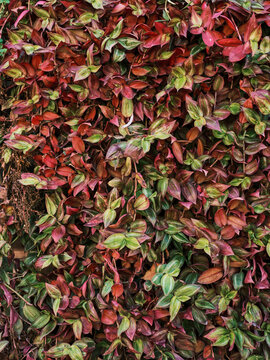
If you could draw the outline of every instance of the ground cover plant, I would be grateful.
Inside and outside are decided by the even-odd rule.
[[[0,234],[0,359],[43,360],[145,359],[270,360],[269,282],[270,262],[270,175],[270,74],[270,1],[236,0],[213,1],[193,0],[83,0],[79,1],[57,0],[0,0],[0,137],[1,141]]]

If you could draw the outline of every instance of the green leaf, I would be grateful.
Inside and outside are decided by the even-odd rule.
[[[166,250],[171,242],[172,239],[170,235],[166,234],[165,235],[160,245],[160,248],[162,252]]]
[[[255,111],[251,109],[247,108],[243,108],[244,113],[248,121],[253,124],[257,124],[260,123],[261,118],[259,114]]]
[[[242,182],[241,185],[242,189],[245,190],[249,189],[250,186],[252,182],[250,177],[245,177]]]
[[[207,325],[207,323],[208,321],[204,311],[203,311],[199,309],[194,306],[192,306],[192,315],[194,319],[194,321],[198,323],[203,325]]]
[[[163,275],[161,282],[162,289],[165,295],[167,295],[171,293],[173,291],[175,283],[174,279],[171,275],[167,274]]]
[[[254,130],[255,130],[256,134],[260,135],[264,135],[266,128],[266,123],[265,123],[261,121],[259,123],[255,125]]]
[[[194,125],[196,127],[201,130],[204,125],[206,125],[206,121],[204,117],[200,117],[202,118],[195,120]]]
[[[115,48],[113,54],[113,61],[116,62],[120,62],[124,60],[126,56],[125,51],[120,50],[120,49]]]
[[[119,339],[115,339],[107,349],[105,353],[103,355],[107,357],[107,355],[111,354],[118,346],[119,345],[121,344],[121,340]]]
[[[197,54],[202,51],[205,47],[204,48],[199,45],[197,45],[193,47],[192,48],[190,52],[190,55],[193,56]]]
[[[54,300],[53,305],[53,311],[55,316],[57,316],[57,314],[60,304],[61,300],[62,299],[58,298]]]
[[[77,81],[82,80],[88,78],[91,73],[91,71],[88,66],[81,66],[80,69],[77,70],[75,76],[74,81]]]
[[[49,215],[53,216],[53,214],[54,216],[57,210],[57,207],[55,203],[51,197],[47,194],[45,196],[45,201],[46,209]]]
[[[175,79],[174,84],[175,87],[177,91],[184,87],[184,84],[185,86],[187,80],[186,76],[181,76],[183,77],[179,77]]]
[[[117,335],[119,336],[128,329],[130,325],[130,321],[127,317],[123,317],[123,318],[120,325],[118,329]]]
[[[46,10],[35,7],[32,8],[32,9],[37,16],[44,20],[49,18],[50,16],[48,12]]]
[[[114,281],[110,279],[111,280],[107,280],[104,284],[103,288],[102,289],[101,295],[103,298],[108,295],[111,291],[112,286],[114,285]]]
[[[48,35],[51,41],[57,46],[58,46],[60,42],[64,42],[63,43],[65,42],[65,38],[64,36],[57,33],[48,33]]]
[[[170,311],[170,321],[173,321],[174,319],[177,315],[180,309],[181,305],[181,303],[179,299],[175,296],[174,295],[172,299],[171,299],[169,311]]]
[[[52,356],[56,358],[59,358],[63,356],[68,355],[68,352],[71,346],[67,343],[62,343],[55,346],[54,346],[47,351],[47,355],[50,356]]]
[[[238,329],[233,330],[235,337],[235,343],[240,350],[244,349],[243,348],[244,342],[244,336],[241,330],[237,328]]]
[[[2,340],[1,342],[0,340],[0,352],[2,352],[9,343],[10,342],[6,340]]]
[[[123,116],[127,117],[131,117],[131,116],[133,113],[133,103],[132,99],[129,99],[125,97],[123,97],[122,102],[122,111],[121,109]]]
[[[243,272],[238,272],[240,273],[233,274],[232,278],[233,284],[234,289],[238,291],[243,285],[243,283],[245,276]]]
[[[181,287],[175,291],[175,295],[178,297],[181,296],[186,296],[190,297],[197,293],[201,288],[201,286],[197,285],[189,284]]]
[[[37,45],[28,44],[24,44],[26,45],[23,45],[23,49],[24,49],[27,55],[31,55],[34,54],[35,51],[40,49],[41,47]]]
[[[46,288],[47,292],[51,298],[56,299],[61,298],[61,293],[59,289],[55,286],[51,284],[47,283],[45,283]]]
[[[197,105],[192,104],[194,103],[189,103],[188,102],[187,107],[188,112],[192,119],[199,121],[203,118],[203,113],[199,106]]]
[[[232,114],[235,115],[239,114],[241,110],[241,105],[237,103],[232,103],[231,105],[230,103],[229,109]]]
[[[103,9],[103,0],[85,0],[90,3],[91,3],[94,9]]]
[[[83,356],[81,351],[80,348],[76,345],[72,345],[68,351],[68,355],[70,356],[71,360],[83,360]]]
[[[216,341],[214,342],[213,346],[222,347],[226,346],[228,343],[230,339],[230,336],[228,335],[222,335],[224,336],[220,336],[220,338]]]
[[[89,137],[85,139],[84,140],[93,144],[97,143],[104,139],[105,136],[106,138],[106,135],[98,134],[94,134]]]
[[[97,15],[92,12],[84,12],[83,15],[82,13],[78,19],[78,23],[83,24],[84,24],[84,25],[89,23],[93,20],[98,20],[98,19]]]
[[[112,32],[109,36],[111,39],[115,39],[120,36],[123,26],[123,23],[124,19],[120,20]]]
[[[270,242],[268,242],[266,246],[266,251],[269,257],[270,257]]]
[[[158,308],[165,308],[169,307],[171,300],[173,296],[174,295],[170,294],[169,295],[161,297],[157,303],[156,306]]]
[[[91,73],[96,73],[101,67],[101,65],[89,65],[88,68],[89,69]]]
[[[116,209],[120,207],[121,203],[121,198],[119,198],[115,200],[110,204],[111,209]]]
[[[209,246],[209,240],[206,238],[201,238],[195,243],[194,247],[197,249],[204,249],[204,248]]]
[[[173,236],[172,237],[174,240],[175,241],[178,243],[188,243],[190,242],[187,236],[184,234],[180,232],[176,234],[171,235]]]
[[[125,240],[126,238],[124,234],[118,233],[119,234],[114,234],[109,236],[104,242],[103,245],[108,248],[111,249],[118,249],[123,246],[124,243],[125,245]]]
[[[171,276],[176,277],[179,275],[181,266],[180,263],[180,261],[176,259],[174,259],[167,264],[165,268],[165,272]]]
[[[256,305],[250,302],[248,302],[246,308],[246,312],[244,316],[245,319],[250,323],[256,323],[261,321],[262,315],[260,308]]]
[[[179,296],[178,298],[181,302],[185,302],[191,299],[190,298],[189,296],[182,295],[184,296]]]
[[[83,90],[84,92],[84,87],[79,85],[74,84],[70,84],[69,87],[74,91],[78,93],[82,92]]]
[[[33,327],[37,329],[43,328],[50,320],[50,314],[43,314],[37,318],[32,324]]]
[[[236,186],[238,186],[242,183],[243,179],[244,178],[236,178],[232,180],[229,182],[229,185]]]
[[[158,179],[157,187],[158,193],[159,193],[163,196],[161,197],[165,197],[168,187],[169,182],[167,177],[165,177],[163,178],[159,180]]]
[[[134,250],[135,250],[141,247],[140,243],[138,241],[135,237],[126,237],[126,245],[129,249]]]
[[[141,44],[141,41],[135,40],[137,39],[127,37],[123,37],[123,38],[118,39],[118,43],[124,47],[124,48],[128,50],[132,50],[134,49]]]
[[[49,334],[54,330],[57,324],[57,322],[53,320],[54,321],[49,322],[42,330],[40,336],[40,340],[41,340]]]
[[[146,210],[149,208],[150,204],[150,202],[148,198],[143,194],[141,194],[136,200],[134,204],[134,209],[139,210],[141,211]]]
[[[157,286],[161,284],[161,280],[163,276],[163,275],[162,273],[158,273],[154,275],[151,281],[154,285],[158,285]]]
[[[117,44],[117,40],[115,40],[107,38],[106,42],[105,49],[106,50],[110,52],[111,52],[113,47]]]
[[[35,320],[39,318],[40,314],[40,311],[36,308],[33,306],[25,304],[23,307],[23,313],[26,319],[30,321],[30,322],[34,322]]]
[[[196,299],[195,302],[195,304],[198,308],[203,309],[210,309],[215,310],[216,308],[212,303],[204,299]]]
[[[144,346],[143,342],[141,338],[137,338],[133,343],[133,346],[136,351],[141,354],[143,353]]]
[[[18,78],[22,76],[22,72],[19,69],[15,68],[11,68],[7,70],[6,69],[5,74],[8,76],[12,77],[14,79]],[[17,148],[19,149],[18,145]],[[29,146],[31,145],[29,144],[28,144]]]
[[[104,213],[104,227],[106,228],[111,224],[113,223],[116,217],[116,211],[112,209],[107,209]]]
[[[81,338],[82,328],[82,323],[80,319],[76,319],[78,320],[75,320],[72,326],[74,334],[76,338],[76,339],[80,339]]]
[[[47,215],[42,216],[36,223],[37,226],[41,225],[47,221],[51,218],[52,218],[50,214],[45,214]]]
[[[218,339],[222,336],[229,336],[229,332],[226,328],[220,327],[219,327],[215,329],[209,333],[205,336],[206,338],[212,341],[216,341]]]

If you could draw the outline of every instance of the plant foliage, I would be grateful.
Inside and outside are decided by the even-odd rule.
[[[146,359],[169,360],[195,359],[270,360],[269,286],[270,257],[270,146],[270,39],[269,24],[270,2],[261,0],[148,0],[111,1],[107,0],[12,0],[0,2],[0,35],[1,152],[0,285],[0,349],[7,359],[45,360]]]

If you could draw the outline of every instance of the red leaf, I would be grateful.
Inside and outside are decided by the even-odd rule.
[[[239,229],[240,231],[245,225],[246,227],[246,221],[243,220],[235,216],[229,216],[228,219],[228,224],[235,228],[235,229]]]
[[[226,225],[227,223],[227,219],[224,209],[221,209],[217,210],[217,211],[214,216],[215,223],[220,227],[222,227]]]
[[[215,282],[221,279],[223,275],[223,271],[222,268],[218,267],[214,268],[212,268],[207,270],[202,273],[198,279],[198,283],[203,284],[210,284]]]
[[[229,51],[229,61],[232,62],[237,62],[245,58],[245,57],[247,53],[245,51],[245,47],[244,45],[240,45],[234,48],[228,48],[227,51]],[[224,51],[223,54],[226,55],[227,55],[227,52]]]
[[[76,235],[78,236],[82,234],[82,231],[78,229],[78,227],[74,224],[68,224],[67,229],[68,229],[68,233],[72,235]]]
[[[233,227],[229,225],[225,226],[221,231],[221,235],[223,238],[223,239],[227,240],[232,239],[235,234],[235,231]]]
[[[43,114],[43,119],[49,121],[58,119],[60,116],[58,114],[48,111]]]
[[[132,91],[131,87],[130,87],[126,85],[125,84],[121,92],[123,96],[129,99],[133,99],[134,95],[133,91]]]
[[[56,243],[62,238],[63,238],[66,232],[65,226],[64,225],[60,225],[62,226],[59,226],[52,231],[52,235],[53,239]]]
[[[130,83],[130,87],[137,90],[140,90],[148,86],[148,83],[144,81],[136,80],[135,80]]]
[[[111,292],[112,290],[112,295],[117,298],[121,296],[123,293],[123,285],[121,284],[114,284],[112,287]]]
[[[206,31],[202,33],[202,38],[205,44],[210,47],[214,45],[215,39],[211,31],[207,30]]]
[[[184,197],[189,201],[194,204],[196,204],[197,198],[197,192],[194,187],[191,183],[187,183],[182,186],[182,192]]]
[[[11,294],[8,290],[4,284],[0,284],[0,288],[3,290],[5,297],[6,298],[8,307],[11,305],[13,298]]]
[[[59,167],[56,172],[57,172],[57,174],[64,176],[69,176],[73,174],[74,174],[74,170],[71,168],[67,166],[61,166],[63,167]]]
[[[130,319],[130,323],[129,327],[126,331],[126,334],[128,338],[132,341],[134,338],[136,331],[136,321],[135,319],[131,317]]]
[[[101,320],[102,323],[108,325],[112,325],[116,322],[117,318],[117,316],[113,310],[104,309],[102,313]]]
[[[55,168],[55,167],[57,164],[57,160],[54,158],[48,155],[46,155],[43,160],[44,164],[51,168]]]
[[[224,47],[236,47],[240,45],[242,45],[242,41],[237,38],[224,38],[226,39],[221,39],[216,41],[217,44]]]
[[[72,145],[74,149],[77,153],[83,153],[85,150],[85,145],[83,141],[80,137],[76,136],[75,136],[73,137],[72,138]]]
[[[169,182],[167,190],[168,194],[175,198],[179,200],[181,200],[181,190],[179,182],[175,179],[173,178],[169,180]]]
[[[172,150],[175,157],[180,164],[183,164],[183,153],[181,145],[177,142],[174,142],[172,145]]]
[[[82,329],[83,334],[88,335],[86,334],[92,333],[92,324],[90,320],[89,320],[85,317],[81,317]]]

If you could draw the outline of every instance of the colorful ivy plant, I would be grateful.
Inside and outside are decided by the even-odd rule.
[[[0,2],[0,44],[1,160],[2,166],[0,196],[1,203],[0,232],[0,349],[7,359],[44,360],[60,359],[83,360],[137,359],[258,360],[270,359],[269,284],[270,262],[270,146],[270,35],[270,1],[256,0],[148,0],[109,1],[105,0],[12,0]]]

